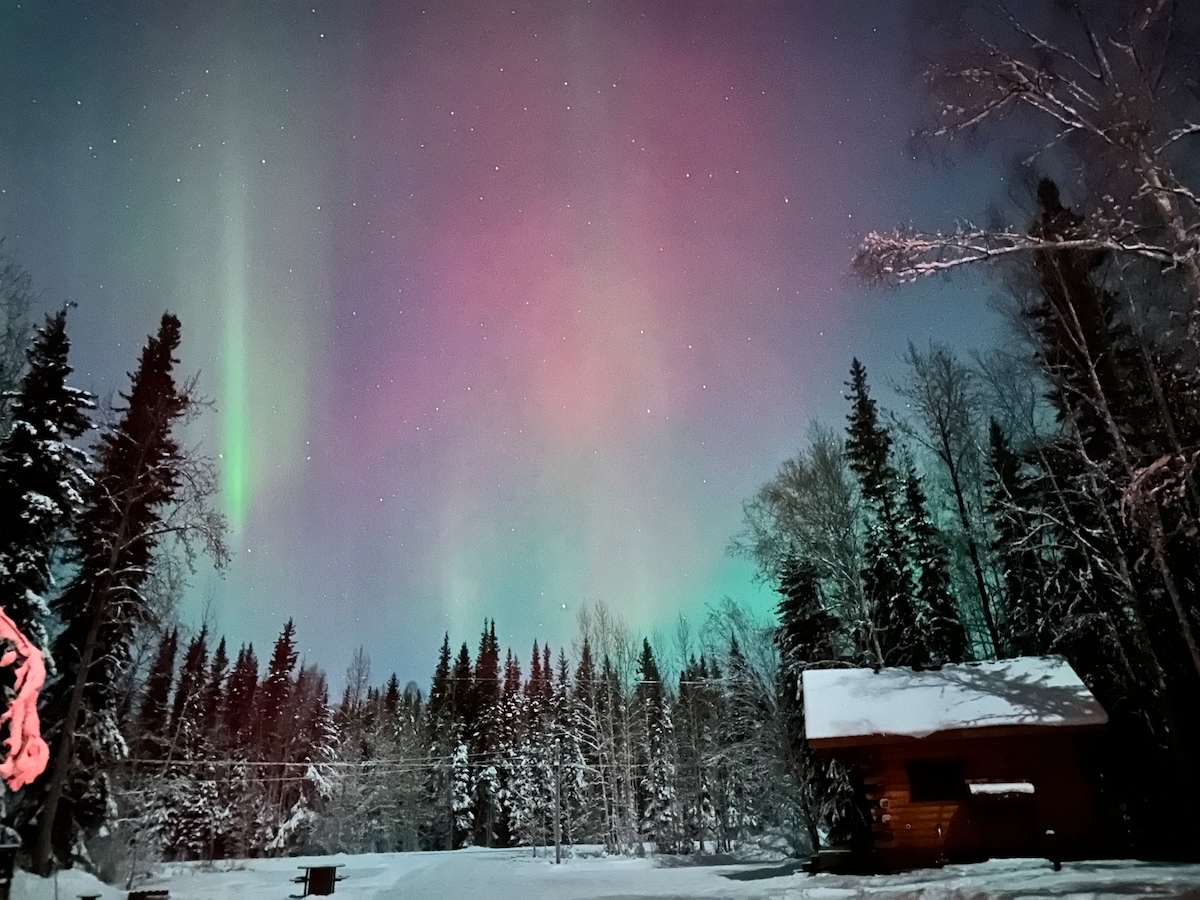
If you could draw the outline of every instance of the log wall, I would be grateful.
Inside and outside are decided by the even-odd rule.
[[[1073,859],[1097,854],[1105,836],[1095,795],[1082,761],[1080,738],[1071,734],[997,739],[911,740],[836,754],[857,766],[872,815],[875,853],[883,868],[901,868],[1002,856],[1041,856]],[[1036,793],[998,796],[972,796],[964,790],[956,799],[920,801],[911,798],[908,763],[921,760],[954,761],[960,765],[964,780],[1033,783]]]

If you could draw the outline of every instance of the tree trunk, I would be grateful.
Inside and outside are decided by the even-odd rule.
[[[55,821],[65,788],[65,783],[74,754],[74,740],[90,668],[93,661],[106,606],[106,602],[102,599],[92,618],[65,716],[50,778],[46,800],[39,814],[38,828],[33,851],[34,872],[44,877],[52,874],[53,838]]]

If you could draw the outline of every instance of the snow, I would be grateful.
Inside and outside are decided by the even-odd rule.
[[[968,782],[971,795],[1035,794],[1035,788],[1033,784],[1028,782]]]
[[[797,861],[748,861],[697,866],[675,857],[635,859],[601,857],[597,848],[577,848],[582,854],[557,867],[543,856],[533,859],[529,850],[465,850],[437,853],[381,854],[180,864],[161,867],[150,880],[137,882],[136,888],[169,889],[171,900],[279,900],[295,892],[291,881],[302,864],[342,865],[334,897],[343,900],[447,900],[485,896],[492,900],[595,900],[618,898],[695,898],[699,900],[792,900],[852,898],[973,898],[1071,897],[1090,898],[1169,897],[1200,890],[1200,866],[1126,861],[1068,862],[1056,873],[1045,859],[1001,860],[882,876],[808,875],[797,870]],[[72,900],[82,894],[97,893],[105,900],[124,900],[125,891],[102,883],[85,873],[69,869],[48,880],[18,872],[11,900]]]
[[[1086,728],[1103,726],[1108,716],[1066,661],[1057,657],[1023,657],[1005,660],[945,666],[939,669],[915,671],[909,668],[865,669],[811,669],[802,674],[806,735],[814,747],[868,743],[885,736],[920,738],[968,729],[1021,726]]]

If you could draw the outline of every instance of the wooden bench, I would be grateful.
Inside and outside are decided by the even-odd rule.
[[[346,878],[336,874],[337,870],[342,865],[315,865],[311,866],[299,866],[305,873],[290,880],[302,886],[302,894],[292,896],[305,897],[310,895],[323,896],[333,894],[336,882]]]

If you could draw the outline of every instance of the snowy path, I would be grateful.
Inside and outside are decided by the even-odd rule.
[[[1006,860],[880,877],[809,876],[796,872],[794,863],[762,862],[706,866],[672,864],[675,860],[625,859],[584,856],[556,866],[546,859],[532,859],[528,850],[475,850],[446,853],[379,854],[298,859],[255,860],[207,865],[181,865],[164,868],[143,887],[169,888],[171,900],[285,900],[297,887],[289,882],[303,862],[340,864],[346,880],[338,884],[335,897],[341,900],[467,900],[482,896],[494,900],[814,900],[838,900],[856,898],[944,900],[977,900],[1029,898],[1064,900],[1191,897],[1200,900],[1200,865],[1169,865],[1122,861],[1068,864],[1056,874],[1044,860]],[[11,900],[73,900],[83,893],[99,893],[104,900],[124,900],[126,893],[79,872],[61,872],[56,896],[54,881],[18,874]]]

